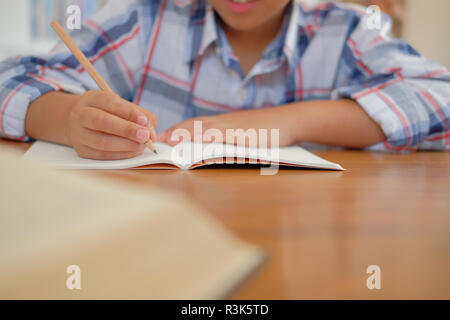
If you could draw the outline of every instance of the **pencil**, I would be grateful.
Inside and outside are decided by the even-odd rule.
[[[98,86],[102,90],[108,92],[114,93],[114,92],[105,81],[87,58],[74,42],[57,21],[53,21],[50,25],[60,38],[65,44],[82,66],[88,73]],[[153,141],[150,138],[145,144],[151,151],[157,154]]]

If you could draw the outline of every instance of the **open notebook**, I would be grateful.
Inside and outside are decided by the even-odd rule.
[[[209,299],[229,297],[230,293],[264,261],[264,254],[262,250],[237,238],[207,213],[184,196],[157,189],[148,189],[89,177],[82,173],[65,172],[47,169],[29,162],[19,161],[4,150],[0,150],[0,299]],[[70,290],[65,286],[71,274],[67,274],[67,267],[72,265],[80,266],[81,290]]]
[[[25,155],[26,159],[34,160],[53,167],[72,169],[127,169],[131,168],[138,169],[191,169],[212,164],[242,164],[246,163],[261,164],[278,164],[284,166],[288,166],[335,170],[344,170],[340,165],[323,159],[298,146],[294,146],[277,149],[260,149],[214,143],[209,144],[183,143],[173,147],[163,143],[154,143],[159,154],[155,154],[148,150],[142,155],[132,159],[107,161],[91,160],[78,157],[74,149],[46,142],[39,141],[34,143]]]

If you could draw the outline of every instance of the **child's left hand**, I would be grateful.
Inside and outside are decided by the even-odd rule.
[[[279,129],[279,147],[286,146],[296,143],[296,136],[297,126],[293,120],[295,119],[289,116],[289,110],[285,107],[279,107],[275,108],[271,108],[241,111],[213,116],[191,118],[173,127],[158,135],[158,141],[167,143],[172,146],[184,141],[172,134],[177,129],[185,129],[190,133],[191,141],[208,143],[213,142],[245,145],[249,145],[249,138],[233,139],[235,138],[227,139],[226,130],[229,129],[242,129],[245,135],[248,129],[254,129],[257,135],[260,129],[266,129],[267,146],[271,146],[271,129]],[[212,142],[210,138],[205,137],[205,132],[209,129],[218,129],[217,133],[221,133],[219,138],[213,133],[215,137]],[[194,121],[202,121],[202,126],[201,136],[194,136]],[[257,146],[252,144],[251,146]]]

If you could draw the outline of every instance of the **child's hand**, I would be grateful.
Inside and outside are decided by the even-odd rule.
[[[186,129],[190,134],[192,141],[199,142],[213,142],[245,145],[249,146],[249,138],[227,139],[226,133],[227,129],[234,129],[236,134],[236,129],[242,129],[245,135],[248,129],[253,129],[259,139],[259,129],[266,129],[267,147],[274,144],[271,140],[271,129],[279,129],[279,147],[296,144],[297,126],[295,122],[295,117],[290,116],[290,110],[286,107],[271,108],[245,111],[239,111],[215,116],[203,117],[189,119],[173,127],[158,135],[158,141],[165,142],[171,145],[175,145],[181,142],[173,133],[176,129]],[[194,127],[194,121],[202,121],[202,136],[195,136]],[[211,139],[203,134],[209,129],[214,129],[220,135]],[[258,139],[250,144],[255,147],[258,145]],[[261,148],[266,145],[260,145]]]
[[[145,144],[149,139],[156,140],[156,134],[154,129],[157,125],[157,120],[154,114],[134,104],[127,101],[112,93],[108,93],[103,91],[89,91],[79,98],[77,103],[73,107],[69,115],[68,124],[68,136],[71,144],[77,152],[80,157],[99,160],[111,160],[132,158],[143,153],[145,149]]]

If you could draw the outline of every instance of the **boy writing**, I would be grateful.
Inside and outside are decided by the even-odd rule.
[[[24,141],[33,138],[73,146],[81,157],[96,159],[120,159],[133,157],[143,153],[147,139],[175,144],[171,133],[178,128],[193,130],[194,120],[203,120],[203,129],[216,128],[220,130],[258,128],[280,130],[280,146],[306,142],[346,147],[396,151],[426,149],[448,150],[450,143],[450,74],[445,68],[422,57],[406,43],[389,37],[390,23],[385,16],[380,28],[368,28],[365,13],[359,7],[330,3],[309,9],[299,1],[247,0],[128,0],[111,2],[95,17],[87,21],[81,30],[72,32],[71,36],[117,94],[101,92],[67,49],[60,45],[52,54],[38,57],[19,57],[0,64],[0,136]]]

